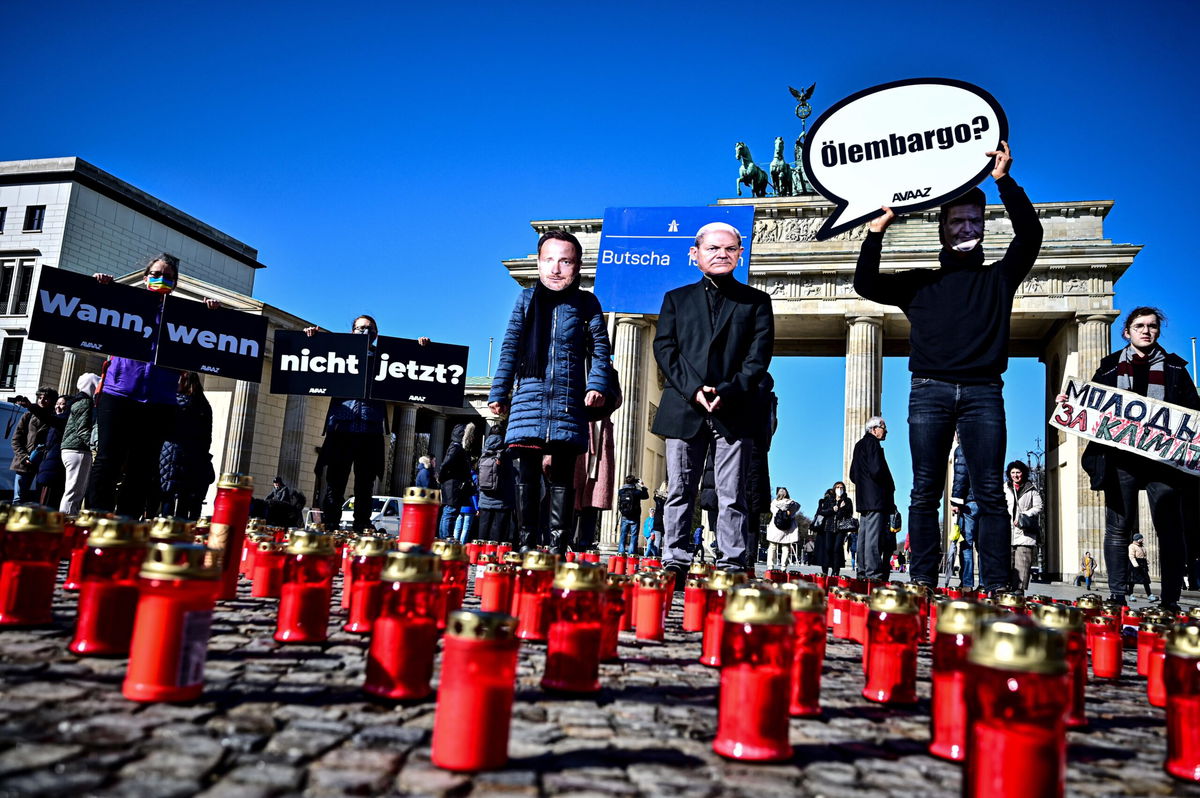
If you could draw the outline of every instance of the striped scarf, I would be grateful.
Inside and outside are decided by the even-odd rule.
[[[1156,346],[1148,356],[1139,355],[1132,345],[1128,345],[1122,350],[1117,367],[1117,387],[1122,390],[1132,391],[1135,364],[1140,365],[1148,361],[1149,365],[1148,383],[1146,396],[1153,399],[1165,400],[1164,368],[1165,360],[1165,353],[1161,346]]]

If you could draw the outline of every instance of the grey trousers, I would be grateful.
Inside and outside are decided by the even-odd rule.
[[[1036,547],[1032,546],[1017,545],[1012,547],[1012,552],[1013,569],[1016,575],[1013,585],[1023,591],[1027,590],[1031,579],[1031,570],[1036,554]]]
[[[692,523],[697,492],[710,445],[714,447],[714,475],[719,508],[716,529],[717,544],[720,551],[717,567],[744,568],[748,518],[746,488],[752,442],[748,439],[729,441],[717,434],[706,425],[691,439],[666,439],[668,493],[665,504],[665,564],[686,568],[692,559]]]
[[[889,514],[881,511],[861,512],[858,540],[857,571],[869,579],[885,581],[890,577],[890,565],[885,559],[881,551],[881,544],[885,534],[890,535]]]

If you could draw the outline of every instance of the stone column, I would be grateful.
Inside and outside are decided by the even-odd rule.
[[[647,364],[644,357],[646,321],[636,316],[617,316],[613,347],[614,365],[619,377],[623,393],[623,405],[613,414],[615,459],[614,468],[614,492],[622,483],[627,474],[641,475],[643,449],[644,401],[643,372],[654,364]],[[617,513],[611,510],[602,512],[600,540],[601,546],[615,551],[618,543]]]
[[[848,479],[854,444],[863,436],[866,422],[881,411],[882,367],[882,315],[847,314],[848,324],[845,367],[844,439],[842,479],[847,483],[847,489],[853,496],[853,486]]]
[[[226,472],[248,473],[251,460],[251,449],[253,444],[255,415],[260,384],[235,379],[231,399],[225,445],[225,453],[223,469]]]
[[[393,472],[391,484],[392,495],[397,495],[410,485],[413,475],[413,460],[415,445],[415,433],[417,410],[415,405],[401,403],[394,415],[393,427],[396,435]]]
[[[435,458],[439,467],[440,467],[444,450],[446,415],[437,411],[432,411],[432,418],[430,426],[430,455]]]
[[[69,396],[73,395],[77,392],[75,386],[77,366],[77,356],[74,350],[66,347],[61,347],[63,353],[63,357],[58,390],[59,395]]]
[[[1085,311],[1076,314],[1078,356],[1076,374],[1071,375],[1085,380],[1091,378],[1103,357],[1110,352],[1110,325],[1119,314],[1114,311],[1099,312]],[[1076,489],[1078,498],[1078,551],[1091,551],[1097,560],[1098,572],[1105,569],[1103,550],[1103,535],[1105,524],[1105,508],[1103,494],[1091,490],[1090,478],[1082,468],[1078,468]],[[1084,448],[1084,442],[1075,436],[1068,436],[1074,450],[1071,454],[1077,461]],[[1077,568],[1077,563],[1063,563],[1064,570]],[[1056,394],[1059,386],[1054,386]]]

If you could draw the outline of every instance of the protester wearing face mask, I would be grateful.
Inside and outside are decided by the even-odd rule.
[[[818,503],[812,526],[817,532],[815,551],[818,563],[824,576],[837,576],[845,565],[845,544],[848,536],[855,531],[854,504],[852,500],[847,494],[845,484],[839,481],[829,488]]]
[[[1007,368],[1012,306],[1015,291],[1031,270],[1041,246],[1042,230],[1035,208],[1009,173],[1012,160],[1007,142],[1000,142],[1000,149],[986,153],[993,158],[992,174],[1011,224],[1013,237],[1002,259],[986,264],[983,248],[986,197],[977,187],[943,206],[939,215],[939,235],[942,246],[938,268],[923,268],[880,274],[884,232],[896,217],[890,209],[871,222],[859,256],[854,283],[856,292],[867,300],[900,307],[910,322],[912,388],[909,401],[909,440],[914,479],[909,512],[912,582],[936,586],[942,539],[938,519],[953,436],[957,428],[979,511],[975,541],[982,589],[993,593],[1009,586],[1010,538],[1002,486],[1006,431],[1001,378]]]
[[[91,469],[86,507],[99,512],[115,512],[136,518],[157,512],[160,500],[159,457],[167,430],[173,426],[179,371],[141,361],[111,356],[105,363],[101,376],[101,387],[96,399],[97,455]],[[143,287],[165,297],[174,291],[179,281],[179,259],[172,255],[160,252],[149,260],[143,272]],[[96,281],[105,285],[113,282],[110,274],[94,274]],[[205,299],[205,304],[212,309],[220,306],[215,300]]]

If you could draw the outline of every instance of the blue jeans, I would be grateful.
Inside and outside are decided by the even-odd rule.
[[[973,587],[975,582],[974,567],[974,555],[975,533],[977,521],[976,517],[979,511],[977,502],[972,500],[966,503],[964,510],[960,512],[960,521],[963,539],[960,545],[962,565],[961,578],[962,587]]]
[[[448,505],[444,505],[441,512],[438,530],[438,537],[444,539],[454,537],[456,520],[460,513],[460,508]]]
[[[957,428],[971,483],[973,496],[978,507],[974,542],[979,556],[981,588],[989,591],[1007,588],[1010,574],[1010,528],[1002,486],[1004,459],[1007,435],[1001,382],[978,385],[959,384],[924,378],[912,377],[909,404],[909,426],[913,481],[909,512],[909,535],[911,543],[911,580],[937,585],[941,538],[938,521],[952,441]]]
[[[636,554],[638,538],[638,521],[621,518],[618,555],[623,555],[628,554],[632,555]]]
[[[37,473],[28,474],[15,472],[14,496],[13,503],[32,502],[37,502],[39,498],[39,493],[35,488]]]
[[[470,535],[473,527],[474,515],[465,513],[460,513],[455,521],[454,530],[454,537],[462,544],[466,544],[470,539]]]

